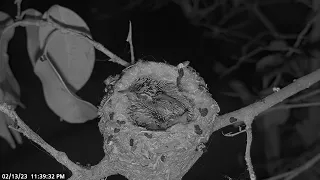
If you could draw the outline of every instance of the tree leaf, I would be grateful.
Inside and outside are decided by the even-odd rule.
[[[8,44],[12,37],[13,37],[15,30],[14,28],[6,29],[5,31],[5,28],[13,23],[13,21],[10,16],[0,11],[0,87],[4,93],[9,93],[11,98],[13,102],[19,102],[20,90],[20,89],[19,85],[12,72],[9,65],[9,57],[7,53]]]
[[[318,12],[319,6],[320,4],[318,0],[312,0],[312,5],[314,12],[317,12],[316,16],[313,18],[315,19],[313,23],[313,27],[310,33],[310,40],[311,42],[315,42],[319,40],[320,36],[320,15],[319,10]]]
[[[270,42],[268,47],[267,48],[268,50],[273,51],[285,51],[289,49],[289,48],[286,42],[282,40],[274,40]]]
[[[318,106],[311,106],[313,107],[308,107],[308,118],[296,125],[296,128],[298,132],[303,139],[306,147],[310,145],[319,139],[320,135],[319,131],[320,125],[319,117],[320,107]],[[311,103],[314,102],[318,102],[320,101],[320,97],[318,96],[314,96],[314,97],[309,99],[310,104]]]
[[[97,117],[97,108],[91,104],[78,98],[76,95],[69,91],[59,74],[51,62],[52,61],[48,59],[44,61],[39,60],[36,62],[34,70],[35,74],[39,77],[42,83],[45,99],[49,107],[53,112],[66,121],[70,123],[83,123],[96,117]]]
[[[12,125],[13,123],[12,119],[10,119],[7,115],[2,112],[0,112],[0,136],[4,138],[9,144],[11,148],[15,149],[16,147],[16,145],[15,140],[18,144],[22,144],[22,138],[19,132],[9,129],[8,125]],[[13,106],[15,107],[15,104],[19,104],[14,102],[15,100],[11,94],[4,92],[0,87],[0,100],[12,105]],[[10,132],[11,130],[11,134]]]
[[[269,112],[264,115],[263,116],[263,123],[265,130],[266,130],[272,126],[277,126],[282,124],[286,122],[289,117],[290,113],[290,109],[278,109]]]
[[[3,32],[5,27],[10,25],[14,22],[13,21],[10,16],[0,11],[0,82],[2,82],[6,79],[8,78],[10,79],[9,83],[14,91],[15,93],[20,94],[20,89],[18,84],[16,80],[13,75],[8,63],[9,59],[9,57],[7,53],[8,43],[10,41],[14,34],[15,30],[14,28],[8,29],[4,32]]]
[[[79,90],[88,80],[92,72],[95,60],[94,48],[93,45],[83,38],[66,33],[62,33],[61,31],[57,31],[49,24],[45,26],[41,26],[39,30],[39,34],[40,48],[44,48],[44,46],[47,46],[48,52],[52,58],[52,62],[55,66],[59,73],[62,77],[64,81],[72,91]],[[53,5],[43,16],[43,18],[51,19],[62,26],[82,32],[91,37],[89,28],[85,22],[74,12],[69,9],[57,5]],[[48,38],[51,40],[47,42]]]
[[[27,40],[27,48],[29,57],[33,66],[35,65],[36,59],[38,59],[37,54],[37,53],[40,49],[39,34],[39,27],[34,25],[29,25],[24,28],[26,28]],[[28,9],[24,11],[25,15],[25,16],[29,16],[29,18],[37,19],[42,18],[42,14],[38,11],[34,9]]]
[[[270,54],[272,55],[268,55],[259,60],[259,61],[256,65],[256,69],[257,71],[261,71],[266,68],[269,67],[276,66],[282,63],[283,61],[283,57],[282,59],[279,55],[275,54]]]
[[[254,94],[248,89],[244,83],[238,80],[233,80],[229,82],[229,85],[232,90],[238,94],[244,104],[249,104],[253,102],[256,98]]]
[[[264,90],[265,90],[272,86],[276,86],[280,80],[281,76],[282,78],[282,74],[281,70],[280,72],[273,71],[275,72],[267,73],[265,74],[262,79],[262,86]],[[269,96],[269,93],[268,94]]]
[[[0,136],[6,140],[9,144],[11,148],[15,149],[16,147],[16,145],[14,139],[11,135],[9,131],[8,126],[6,122],[11,120],[8,120],[9,117],[5,114],[2,112],[0,112]],[[18,139],[21,140],[17,142],[22,143],[22,140],[20,135],[19,134]]]
[[[216,72],[218,74],[223,74],[223,72],[227,71],[227,69],[223,64],[218,61],[215,61],[213,67],[214,72]]]
[[[240,5],[248,3],[244,0],[232,0],[231,3],[232,3],[232,7],[235,8],[239,7]]]
[[[275,170],[281,162],[278,161],[274,162],[270,160],[275,159],[281,159],[279,158],[281,150],[280,139],[280,132],[279,127],[275,126],[270,126],[272,127],[268,127],[268,129],[264,129],[265,145],[265,155],[268,161],[269,159],[270,163],[267,163],[267,169],[270,174],[274,173]]]
[[[14,34],[15,30],[14,28],[8,29],[4,29],[13,23],[12,18],[7,14],[0,11],[0,101],[5,102],[15,107],[19,104],[23,106],[19,100],[20,92],[20,87],[11,70],[8,61],[9,61],[9,57],[7,53],[8,44]],[[0,136],[4,138],[9,144],[13,148],[17,147],[14,140],[15,139],[17,143],[22,144],[22,138],[18,132],[12,131],[12,136],[8,128],[8,124],[12,123],[12,120],[8,116],[1,112],[0,113]]]
[[[267,160],[269,160],[275,158],[279,158],[280,154],[280,136],[279,125],[285,123],[289,117],[290,113],[290,109],[278,109],[280,110],[275,110],[268,113],[264,115],[262,115],[261,120],[255,121],[256,122],[258,127],[264,132],[265,141],[265,145],[266,147],[265,152]],[[276,164],[274,163],[268,163],[267,168],[269,173],[274,172],[274,171]]]

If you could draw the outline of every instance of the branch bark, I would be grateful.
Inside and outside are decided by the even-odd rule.
[[[320,69],[315,71],[294,81],[293,83],[266,97],[248,106],[232,112],[219,116],[218,115],[212,125],[211,130],[213,132],[218,130],[229,125],[243,121],[246,125],[251,124],[254,118],[261,113],[271,107],[281,102],[291,96],[303,90],[308,88],[320,80]]]

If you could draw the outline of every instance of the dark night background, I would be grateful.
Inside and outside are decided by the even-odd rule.
[[[213,72],[214,60],[224,61],[224,54],[231,54],[237,51],[237,47],[224,44],[218,40],[203,37],[205,29],[191,25],[179,6],[171,2],[158,9],[152,10],[146,5],[133,9],[121,10],[127,3],[114,0],[109,1],[95,0],[86,1],[48,0],[44,1],[24,0],[22,4],[22,9],[33,8],[43,13],[55,4],[69,8],[81,16],[88,25],[95,40],[101,43],[112,52],[129,61],[130,56],[128,52],[129,47],[126,41],[130,19],[133,26],[133,42],[136,58],[140,58],[162,62],[167,62],[173,65],[177,65],[181,62],[190,61],[190,65],[203,77],[207,84],[213,97],[218,103],[221,109],[221,114],[235,110],[243,106],[240,100],[222,95],[220,92],[226,89],[226,84],[218,80],[217,75]],[[16,28],[15,34],[9,45],[10,64],[21,89],[21,101],[28,108],[24,109],[18,108],[17,111],[19,115],[32,129],[57,150],[66,152],[70,159],[83,165],[90,164],[95,166],[104,156],[102,147],[103,139],[97,126],[99,119],[92,120],[84,124],[71,124],[59,121],[59,117],[54,114],[48,107],[45,102],[40,81],[34,73],[27,53],[25,28]],[[245,132],[232,138],[224,137],[221,132],[227,133],[227,127],[214,133],[210,140],[208,152],[204,154],[183,179],[201,179],[205,180],[214,179],[223,179],[227,176],[237,179],[246,179],[247,173],[244,161],[244,156],[246,137]],[[0,142],[1,156],[0,172],[68,172],[66,168],[61,165],[37,145],[23,136],[23,144],[18,146],[15,150],[11,150],[8,144],[2,138]],[[77,94],[82,98],[98,106],[104,94],[104,86],[103,82],[108,76],[120,73],[123,68],[119,65],[105,61],[97,61],[89,81]],[[263,144],[259,144],[261,136],[254,134],[252,152],[253,164],[259,164],[256,169],[257,175],[265,177],[264,171],[260,168],[263,161]],[[11,0],[1,0],[0,9],[14,17],[16,12],[16,7]],[[250,74],[249,67],[243,69],[246,73],[236,73],[237,78],[243,79]],[[108,58],[96,50],[96,58],[102,60]],[[126,179],[119,176],[112,176],[107,179]],[[109,17],[100,16],[106,13]],[[255,27],[260,28],[259,24]]]

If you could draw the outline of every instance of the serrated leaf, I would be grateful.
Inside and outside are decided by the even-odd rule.
[[[36,63],[34,70],[35,74],[39,77],[42,83],[45,98],[46,102],[49,107],[53,112],[64,120],[70,123],[83,123],[96,117],[97,117],[97,108],[88,102],[84,101],[79,98],[69,90],[63,81],[53,65],[49,59],[44,61],[38,60]]]
[[[27,48],[29,57],[33,66],[35,65],[37,57],[37,53],[40,49],[39,34],[39,27],[35,25],[28,25],[24,28],[26,28],[27,40]],[[25,16],[29,16],[29,18],[37,19],[41,18],[42,14],[38,11],[34,9],[28,9],[24,11],[25,15]]]
[[[95,54],[93,45],[83,38],[59,31],[55,31],[54,27],[48,24],[47,26],[41,26],[39,30],[39,34],[40,48],[47,46],[48,48],[48,52],[52,58],[52,62],[55,66],[64,80],[67,85],[74,91],[79,90],[88,80],[92,72],[95,60]],[[63,26],[80,31],[86,34],[91,37],[89,28],[85,22],[76,13],[69,9],[62,7],[58,5],[53,5],[43,16],[43,18],[48,18],[52,19],[56,22]],[[49,38],[51,40],[46,42]],[[44,44],[47,42],[48,44]]]

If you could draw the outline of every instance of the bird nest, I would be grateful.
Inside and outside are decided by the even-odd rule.
[[[210,135],[210,129],[215,118],[220,109],[217,103],[212,98],[203,79],[189,66],[187,62],[174,66],[163,63],[151,62],[140,60],[135,64],[127,68],[119,75],[108,77],[105,82],[106,86],[105,90],[106,94],[101,103],[99,110],[100,119],[99,128],[104,137],[104,150],[109,164],[113,164],[113,170],[128,177],[134,176],[139,179],[143,179],[152,176],[181,176],[187,169],[181,167],[192,167],[185,165],[193,162],[197,159],[203,143],[207,141]]]

